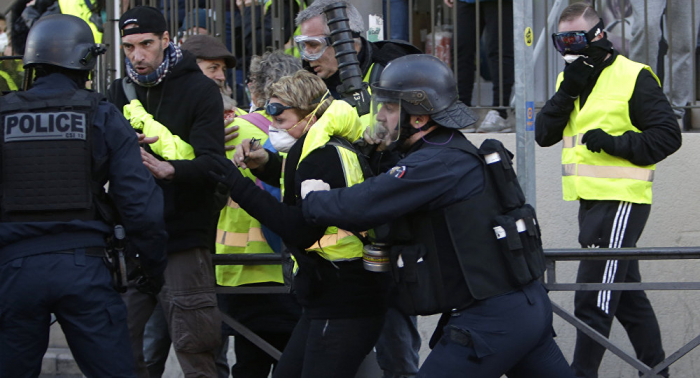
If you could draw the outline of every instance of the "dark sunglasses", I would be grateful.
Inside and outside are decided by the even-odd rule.
[[[591,29],[587,32],[583,31],[573,31],[554,33],[552,34],[552,38],[554,46],[563,56],[569,53],[577,53],[586,49],[592,40],[603,32],[604,26],[603,20],[599,18],[599,22]]]
[[[283,112],[288,109],[292,109],[295,107],[282,105],[281,103],[272,103],[268,101],[265,106],[265,109],[268,115],[273,116],[277,116],[281,114]]]

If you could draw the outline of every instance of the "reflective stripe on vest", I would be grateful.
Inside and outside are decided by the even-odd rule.
[[[260,227],[249,227],[247,232],[230,232],[217,229],[216,243],[226,246],[246,248],[249,242],[267,242]]]
[[[642,132],[631,123],[628,104],[634,90],[637,78],[642,69],[647,69],[656,77],[648,66],[631,61],[623,56],[618,55],[613,63],[602,71],[582,109],[578,98],[563,133],[562,166],[563,199],[570,201],[581,199],[594,200],[615,200],[636,203],[650,204],[652,199],[652,187],[655,165],[638,166],[626,159],[610,155],[605,152],[595,153],[589,150],[580,140],[587,131],[599,128],[614,136],[619,136],[629,131]],[[563,73],[559,74],[557,88],[563,78]]]
[[[319,120],[320,123],[325,117],[327,123],[314,125],[309,131],[302,150],[300,162],[312,151],[325,145],[330,136],[337,135],[334,131],[343,130],[344,133],[353,134],[359,123],[355,110],[343,101],[334,101]],[[362,241],[350,232],[333,227],[328,227],[320,240],[306,251],[315,251],[326,260],[333,261],[351,260],[361,258],[363,245]],[[337,146],[332,146],[338,152],[346,183],[346,187],[361,183],[364,179],[357,155],[353,151]],[[327,133],[327,135],[319,135],[320,132]],[[333,120],[339,123],[333,126]],[[354,123],[348,127],[347,122]],[[346,115],[353,115],[349,119]]]
[[[19,89],[18,88],[14,81],[8,73],[4,71],[0,70],[0,77],[5,80],[9,90],[12,91],[16,91]]]
[[[262,233],[261,224],[229,197],[226,205],[221,211],[217,225],[217,232],[215,244],[217,254],[274,253]],[[283,283],[282,269],[280,265],[216,265],[216,276],[217,284],[224,286],[237,286],[254,283],[272,282]],[[239,126],[239,136],[229,143],[234,144],[245,139],[258,138],[263,144],[269,137],[257,126],[244,117],[236,117],[229,126]],[[247,169],[240,169],[242,175],[255,182],[255,176]],[[227,151],[227,157],[232,158],[234,151]]]

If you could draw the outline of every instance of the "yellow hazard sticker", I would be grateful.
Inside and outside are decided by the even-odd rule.
[[[528,47],[532,45],[534,37],[533,34],[531,27],[528,27],[525,29],[524,36],[525,43]]]

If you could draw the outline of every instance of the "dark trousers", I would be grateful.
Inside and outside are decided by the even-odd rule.
[[[149,376],[143,354],[143,340],[145,325],[151,316],[156,305],[160,303],[164,311],[176,355],[186,378],[216,377],[215,354],[221,342],[221,318],[218,310],[214,288],[214,271],[210,252],[202,247],[168,253],[168,264],[164,273],[165,284],[157,297],[142,293],[132,287],[121,296],[128,308],[128,324],[133,354],[138,376],[144,378]]]
[[[587,324],[605,336],[609,336],[614,317],[623,325],[634,348],[638,359],[651,367],[665,359],[658,323],[652,307],[644,291],[602,291],[576,291],[575,296],[575,315]],[[593,201],[581,200],[579,212],[579,241],[582,248],[612,248],[635,247],[644,228],[650,212],[650,205],[636,204],[618,201]],[[626,282],[642,282],[637,260],[609,260],[605,261],[583,260],[579,266],[577,282],[599,283]],[[578,377],[598,377],[598,369],[606,349],[578,330],[572,367]],[[668,378],[668,368],[660,373]]]
[[[380,367],[383,371],[383,378],[402,378],[413,377],[417,374],[419,367],[419,353],[421,345],[421,338],[417,328],[417,317],[405,315],[398,309],[394,306],[389,306],[387,311],[383,328],[375,348],[377,361]]]
[[[267,353],[258,347],[243,336],[234,336],[234,349],[236,358],[236,362],[231,368],[231,376],[234,378],[268,378],[270,371],[278,362]],[[284,350],[290,337],[288,333],[257,332],[255,333],[280,351]]]
[[[447,378],[462,377],[499,378],[504,374],[510,378],[573,378],[573,373],[559,348],[553,339],[552,314],[551,302],[543,286],[538,280],[519,290],[480,301],[463,310],[452,313],[448,322],[443,329],[444,334],[421,367],[417,377],[422,378]]]
[[[500,28],[502,47],[502,61],[499,61],[499,14],[497,1],[479,2],[479,15],[476,14],[476,4],[470,4],[463,1],[457,1],[457,22],[458,70],[458,90],[462,103],[472,106],[472,94],[475,77],[477,36],[486,30],[488,36],[486,45],[487,49],[488,65],[493,85],[493,106],[508,106],[514,81],[514,59],[512,1],[504,0],[502,4],[502,24]],[[502,63],[502,81],[499,73],[499,67]],[[477,16],[479,20],[479,29],[477,29]],[[503,92],[499,91],[502,82]]]
[[[42,358],[48,346],[50,322],[50,314],[54,313],[63,331],[74,358],[84,375],[88,377],[136,377],[131,352],[126,319],[126,308],[119,295],[112,287],[110,274],[101,257],[86,256],[84,250],[75,254],[45,254],[16,259],[0,266],[0,377],[37,377],[41,371]]]
[[[274,373],[272,378],[354,378],[357,371],[364,358],[372,349],[376,343],[383,326],[384,314],[377,316],[354,318],[328,319],[309,319],[303,313],[301,318],[296,326]]]

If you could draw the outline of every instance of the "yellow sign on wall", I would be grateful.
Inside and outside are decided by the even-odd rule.
[[[533,32],[531,28],[529,27],[528,27],[525,29],[524,36],[525,43],[528,47],[532,45],[533,41]]]

